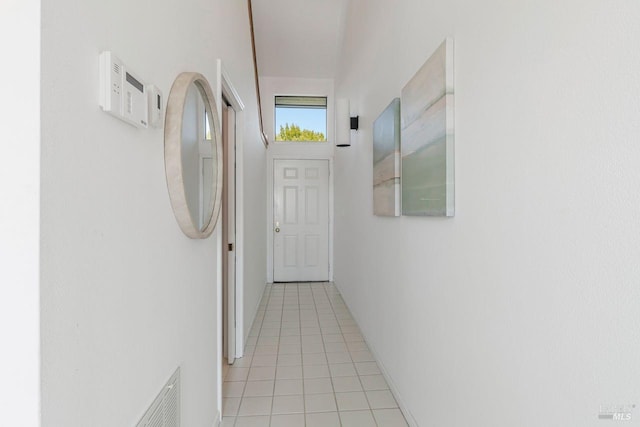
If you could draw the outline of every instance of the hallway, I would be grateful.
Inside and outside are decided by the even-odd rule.
[[[407,425],[389,388],[341,296],[332,283],[267,284],[247,343],[245,357],[237,360],[233,366],[225,368],[223,390],[223,427],[310,427],[357,426],[402,427]]]

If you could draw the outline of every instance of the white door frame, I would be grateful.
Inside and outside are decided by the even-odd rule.
[[[236,229],[235,224],[236,220],[235,207],[236,190],[235,183],[236,177],[235,158],[236,141],[235,137],[236,127],[235,109],[228,105],[225,97],[225,101],[222,107],[223,115],[222,133],[223,137],[223,152],[225,167],[223,191],[222,222],[223,239],[222,243],[223,269],[223,317],[226,309],[226,317],[223,321],[223,328],[227,327],[223,331],[223,351],[229,364],[233,364],[236,358],[236,338],[235,293],[236,283],[235,279],[236,271]],[[227,245],[234,247],[230,250]],[[226,278],[224,274],[226,269]]]
[[[235,250],[236,254],[235,297],[235,306],[236,330],[235,339],[236,347],[235,354],[237,359],[244,355],[243,295],[244,285],[244,198],[243,149],[245,128],[244,105],[220,59],[217,59],[216,95],[216,105],[218,112],[219,123],[222,123],[222,102],[223,96],[235,111],[236,125],[235,137],[236,173],[236,207],[235,211],[236,223],[236,233]],[[217,270],[218,274],[217,281],[217,353],[218,357],[217,370],[217,406],[219,417],[222,413],[222,363],[223,359],[222,300],[222,261],[226,262],[226,258],[222,256],[228,252],[222,246],[221,227],[217,227],[216,235],[218,251]]]
[[[267,217],[267,243],[268,247],[267,254],[267,281],[273,283],[274,261],[273,251],[274,249],[274,238],[273,234],[274,230],[274,162],[277,160],[327,160],[329,169],[329,231],[328,236],[329,242],[329,281],[333,281],[333,274],[334,232],[334,182],[333,157],[319,154],[299,155],[290,155],[277,154],[268,156],[267,167],[267,198],[268,202]]]

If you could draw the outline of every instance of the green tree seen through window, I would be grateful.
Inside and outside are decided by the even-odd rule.
[[[299,125],[293,124],[289,125],[287,122],[284,126],[280,126],[279,132],[276,136],[276,141],[310,141],[314,142],[319,141],[323,142],[326,141],[325,135],[321,132],[317,132],[312,130],[306,129],[300,129]]]

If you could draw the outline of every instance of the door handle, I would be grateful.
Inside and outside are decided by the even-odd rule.
[[[276,233],[279,233],[280,232],[280,228],[278,227],[276,227],[275,230]]]

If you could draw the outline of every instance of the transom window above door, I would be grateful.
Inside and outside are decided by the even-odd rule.
[[[327,97],[311,96],[275,96],[275,140],[279,142],[327,142]]]

